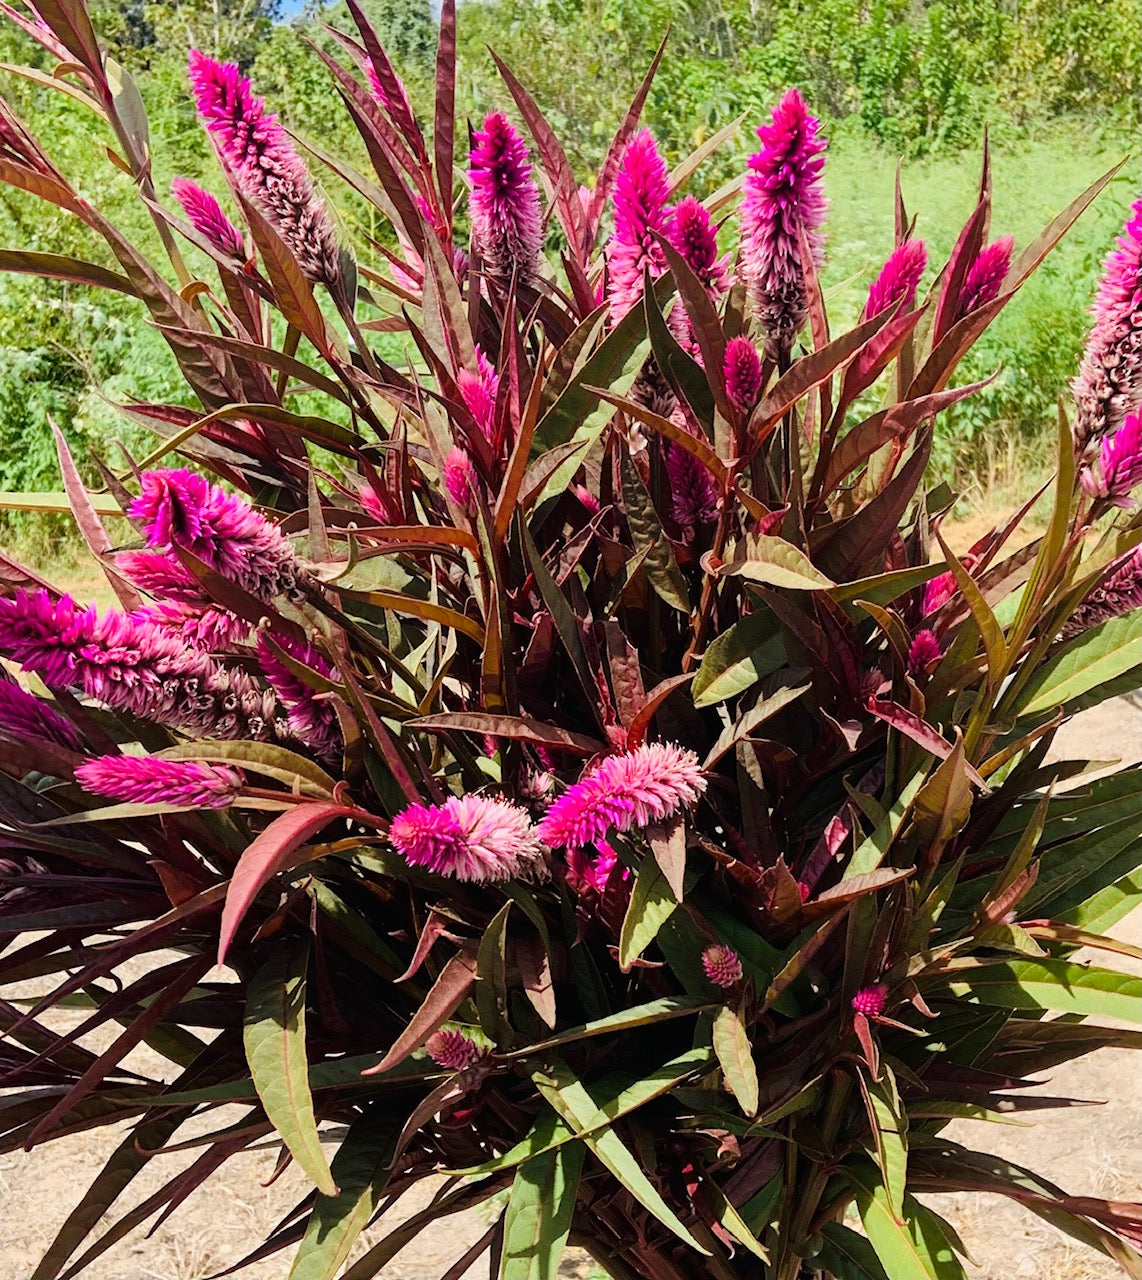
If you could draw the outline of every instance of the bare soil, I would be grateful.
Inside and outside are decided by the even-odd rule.
[[[1057,1069],[1038,1087],[1041,1092],[1090,1100],[1095,1105],[1038,1113],[1028,1127],[958,1121],[945,1132],[955,1139],[1031,1167],[1071,1193],[1142,1201],[1142,1062],[1123,1050],[1104,1050]],[[277,1150],[268,1146],[236,1157],[149,1236],[139,1227],[80,1273],[86,1280],[199,1280],[234,1264],[268,1233],[306,1192],[305,1177],[292,1167],[271,1183]],[[122,1126],[50,1142],[29,1152],[0,1156],[0,1280],[25,1280],[67,1216],[127,1130]],[[972,1256],[968,1271],[973,1280],[1108,1280],[1121,1274],[1110,1260],[1062,1236],[1010,1200],[963,1194],[928,1199],[955,1224]],[[485,1233],[495,1213],[487,1206],[443,1221],[424,1231],[379,1273],[386,1280],[429,1280],[442,1274]],[[1058,749],[1070,758],[1142,762],[1142,710],[1117,699],[1076,718]],[[103,1230],[178,1173],[198,1153],[194,1150],[155,1158],[100,1223]],[[409,1194],[358,1244],[358,1254],[427,1203],[436,1187],[424,1186]],[[282,1280],[288,1271],[288,1253],[241,1267],[241,1280]],[[1122,938],[1142,945],[1142,913],[1135,913],[1115,931]],[[583,1277],[593,1274],[588,1259],[572,1253],[560,1274]],[[134,1060],[137,1068],[159,1073],[164,1063],[147,1050]],[[220,1128],[234,1118],[215,1111],[209,1127]],[[467,1270],[466,1278],[487,1275],[485,1261]],[[1119,968],[1132,963],[1116,955]]]

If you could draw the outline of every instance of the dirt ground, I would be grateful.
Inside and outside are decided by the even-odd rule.
[[[958,1121],[945,1132],[953,1138],[1028,1165],[1072,1193],[1142,1201],[1142,1061],[1121,1050],[1105,1050],[1055,1070],[1040,1091],[1089,1099],[1102,1105],[1039,1113],[1028,1128]],[[141,1227],[80,1273],[87,1280],[200,1280],[234,1263],[279,1220],[305,1192],[305,1178],[292,1168],[270,1186],[276,1153],[268,1148],[238,1156],[148,1238]],[[56,1231],[125,1131],[98,1130],[0,1158],[0,1280],[26,1280]],[[1108,1280],[1121,1274],[1109,1260],[1065,1238],[1008,1200],[966,1194],[928,1199],[955,1224],[974,1260],[967,1270],[973,1280]],[[432,1280],[445,1272],[488,1229],[493,1213],[487,1207],[445,1220],[424,1232],[380,1273],[384,1280]],[[1103,760],[1118,754],[1129,763],[1142,762],[1142,710],[1118,699],[1075,719],[1059,749],[1069,757]],[[163,1155],[153,1160],[101,1226],[105,1227],[168,1180],[197,1153]],[[427,1202],[433,1189],[424,1187],[402,1199],[389,1217],[365,1234],[358,1253]],[[242,1280],[283,1280],[288,1270],[288,1253],[241,1269]],[[560,1275],[583,1278],[595,1274],[584,1256],[569,1255]],[[1136,913],[1115,931],[1123,938],[1142,945],[1142,913]],[[466,1280],[488,1274],[485,1260],[465,1272]],[[229,1120],[215,1111],[210,1128],[219,1128]],[[1113,957],[1120,967],[1132,964],[1123,957]],[[160,1070],[152,1055],[146,1069]]]

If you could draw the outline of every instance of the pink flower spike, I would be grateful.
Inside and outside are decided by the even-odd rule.
[[[1123,233],[1107,260],[1093,308],[1095,323],[1089,338],[1078,377],[1072,383],[1077,409],[1074,431],[1078,448],[1083,449],[1087,443],[1119,428],[1127,414],[1142,404],[1142,198],[1133,205]]]
[[[1115,435],[1102,437],[1098,456],[1092,464],[1083,468],[1080,474],[1080,482],[1084,492],[1092,498],[1105,500],[1117,507],[1127,509],[1137,505],[1130,492],[1142,482],[1142,413],[1136,412],[1127,416]]]
[[[478,490],[478,482],[474,468],[468,453],[461,446],[453,446],[445,460],[444,475],[444,482],[448,493],[454,503],[466,512],[471,513],[475,510]]]
[[[887,987],[882,983],[860,989],[852,998],[851,1005],[855,1012],[868,1016],[877,1016],[883,1013],[887,1000]]]
[[[234,769],[194,760],[170,760],[157,757],[116,755],[100,757],[78,766],[74,774],[84,789],[122,802],[170,804],[188,808],[222,808],[230,805],[241,791],[242,778]]]
[[[46,700],[33,695],[11,680],[0,678],[0,732],[19,739],[42,738],[75,751],[83,750],[83,743],[75,727]]]
[[[902,310],[910,310],[914,304],[919,283],[927,264],[927,251],[923,240],[907,240],[897,247],[886,261],[881,271],[870,287],[867,301],[862,317],[863,322],[869,320],[903,300]]]
[[[177,178],[172,181],[172,192],[192,225],[219,253],[229,257],[245,259],[246,255],[245,240],[224,213],[216,198],[197,184],[185,178]]]
[[[538,275],[542,246],[542,221],[538,188],[532,174],[529,152],[522,138],[504,115],[495,111],[485,117],[482,130],[474,131],[469,173],[471,186],[470,207],[474,240],[489,276],[506,284],[514,272],[521,283],[528,283]]]
[[[704,465],[689,452],[676,443],[671,443],[667,449],[665,462],[670,491],[672,514],[677,523],[692,536],[698,526],[716,523],[718,516],[718,497],[709,473]]]
[[[673,744],[644,744],[631,752],[609,757],[574,785],[552,805],[538,827],[539,838],[551,848],[579,849],[603,840],[611,829],[621,832],[664,820],[697,800],[707,787],[696,754]]]
[[[922,616],[927,617],[937,612],[957,593],[958,589],[954,576],[950,570],[929,580],[926,586],[922,607]]]
[[[672,235],[674,215],[667,207],[669,184],[665,163],[649,130],[643,129],[637,133],[626,148],[616,180],[614,198],[615,224],[608,251],[608,286],[612,323],[616,323],[642,298],[644,270],[649,269],[652,279],[662,275],[665,269],[665,260],[654,234]]]
[[[425,1049],[431,1059],[439,1065],[449,1070],[462,1071],[469,1069],[484,1056],[484,1050],[465,1034],[456,1030],[438,1030],[425,1041]]]
[[[457,385],[466,406],[486,438],[491,441],[493,432],[496,402],[500,378],[481,348],[477,344],[476,353],[478,372],[474,373],[467,369],[461,369],[457,375]]]
[[[611,874],[618,861],[617,851],[605,840],[600,840],[593,849],[567,849],[567,881],[576,893],[581,893],[589,889],[601,895],[605,892]],[[622,868],[622,879],[629,879],[629,870]]]
[[[799,91],[791,88],[774,109],[771,122],[757,129],[762,149],[749,158],[742,204],[741,267],[754,313],[765,327],[767,355],[774,359],[788,352],[807,318],[807,302],[799,236],[804,233],[816,266],[821,266],[823,239],[820,231],[827,208],[821,181],[827,142],[820,134],[819,121],[809,113]]]
[[[192,49],[188,71],[198,110],[215,140],[222,161],[240,191],[272,225],[294,255],[306,277],[336,290],[340,283],[340,256],[336,233],[329,212],[317,194],[310,175],[276,115],[267,112],[264,99],[253,95],[250,83],[235,64],[222,63]]]
[[[745,336],[737,336],[727,343],[724,360],[724,375],[727,395],[733,404],[743,413],[751,412],[760,395],[762,372],[760,357],[753,343]]]
[[[743,975],[743,968],[738,954],[725,944],[713,944],[704,950],[701,957],[703,969],[709,981],[718,987],[729,990],[742,981]]]
[[[960,318],[967,315],[997,298],[1010,268],[1014,239],[1009,235],[997,240],[982,250],[969,270],[961,290],[956,312]]]
[[[422,866],[437,874],[465,881],[483,882],[502,881],[542,871],[544,854],[526,811],[504,800],[478,795],[449,798],[442,806],[410,805],[392,820],[388,839],[411,866]]]
[[[295,737],[322,757],[329,758],[338,756],[342,749],[343,739],[339,721],[333,704],[327,698],[319,698],[314,690],[273,649],[265,632],[260,632],[257,641],[258,662],[281,703],[288,711],[289,728]],[[312,645],[281,636],[274,639],[280,648],[304,667],[333,682],[340,680],[336,668]]]
[[[908,655],[908,669],[911,674],[922,674],[927,668],[929,664],[939,658],[941,654],[941,648],[939,640],[933,631],[929,629],[922,629],[916,635],[910,647]]]
[[[1062,630],[1062,638],[1069,639],[1104,622],[1142,607],[1142,548],[1137,548],[1112,563],[1110,571],[1102,583],[1093,590],[1079,606]]]
[[[728,284],[726,259],[718,259],[717,230],[712,223],[709,212],[702,203],[692,196],[687,196],[675,206],[667,238],[701,282],[715,303],[726,291]]]

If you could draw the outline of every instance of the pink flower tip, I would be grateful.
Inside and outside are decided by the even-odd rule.
[[[715,300],[727,289],[726,262],[718,257],[717,230],[706,207],[693,196],[685,196],[674,208],[668,238],[670,242]]]
[[[614,198],[615,225],[608,249],[608,291],[612,309],[612,320],[618,322],[642,297],[645,270],[655,279],[664,273],[665,261],[656,236],[672,234],[674,215],[668,208],[669,180],[665,163],[649,130],[644,129],[636,133],[624,152],[616,182]]]
[[[913,674],[919,674],[925,671],[930,663],[939,658],[941,654],[941,647],[939,639],[932,630],[925,628],[918,632],[911,644],[908,655],[908,669]]]
[[[903,310],[909,310],[914,303],[919,283],[927,264],[927,251],[923,240],[907,240],[898,246],[888,258],[878,276],[871,285],[862,319],[866,322],[903,300]]]
[[[483,882],[503,881],[543,871],[544,853],[526,810],[506,801],[481,795],[464,795],[435,806],[410,805],[392,820],[388,839],[410,865],[421,866],[437,874],[464,881]]]
[[[216,198],[197,184],[185,178],[175,178],[172,182],[172,192],[192,225],[219,253],[232,258],[246,258],[246,249],[243,237],[225,214]]]
[[[729,989],[741,982],[743,977],[743,969],[740,958],[736,952],[724,944],[713,944],[704,950],[701,957],[703,969],[709,981],[720,988]]]
[[[528,282],[537,275],[542,246],[542,221],[538,188],[533,177],[528,149],[519,133],[503,114],[494,111],[485,117],[482,130],[474,131],[469,173],[471,186],[470,207],[474,239],[489,275],[505,281],[515,272],[520,281]]]
[[[1104,436],[1101,440],[1098,455],[1090,465],[1083,467],[1080,473],[1080,483],[1084,492],[1090,497],[1109,501],[1112,505],[1125,509],[1137,505],[1130,493],[1142,482],[1142,412],[1134,412],[1126,416],[1121,427],[1112,435]]]
[[[962,317],[993,301],[998,297],[1010,268],[1015,238],[1009,235],[1001,238],[981,250],[968,272],[961,290],[957,310],[958,315]]]
[[[222,808],[231,804],[242,789],[242,778],[234,769],[195,760],[175,760],[149,756],[103,756],[76,767],[75,776],[85,790],[127,803],[159,803],[191,808]]]
[[[453,1071],[463,1071],[469,1069],[485,1055],[485,1051],[464,1033],[456,1030],[438,1030],[425,1041],[425,1049],[431,1059],[440,1066]]]
[[[762,374],[761,359],[754,344],[745,336],[737,336],[727,343],[724,360],[724,375],[727,395],[733,404],[743,413],[751,412],[760,395]]]
[[[855,1012],[867,1016],[878,1016],[883,1013],[887,1002],[887,986],[883,984],[875,984],[859,990],[852,999],[851,1004]]]

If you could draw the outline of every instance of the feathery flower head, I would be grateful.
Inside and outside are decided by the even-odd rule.
[[[410,805],[392,820],[388,839],[410,865],[425,867],[436,874],[474,882],[503,881],[541,870],[544,854],[526,811],[508,801],[480,795],[451,797],[439,806]]]
[[[120,551],[115,558],[116,567],[134,586],[164,600],[175,600],[193,604],[206,604],[208,599],[200,583],[178,557],[166,551]]]
[[[654,233],[668,236],[673,232],[674,214],[667,206],[669,187],[667,170],[650,130],[644,129],[635,134],[625,150],[615,184],[614,201],[614,229],[608,249],[608,285],[612,323],[616,323],[642,298],[644,269],[648,268],[653,279],[665,271],[665,260]]]
[[[669,484],[672,514],[677,523],[685,530],[694,530],[698,525],[715,523],[718,517],[718,496],[706,467],[689,452],[676,443],[671,443],[666,452],[665,464]]]
[[[605,892],[611,873],[618,862],[618,853],[607,840],[599,840],[593,849],[568,848],[566,855],[568,883],[577,894],[589,889],[601,895]],[[621,877],[624,881],[629,878],[630,872],[624,866]]]
[[[1104,622],[1142,607],[1142,548],[1137,548],[1114,561],[1102,583],[1089,593],[1064,626],[1061,633],[1062,639],[1069,639]]]
[[[886,261],[879,274],[870,286],[867,300],[862,317],[862,321],[868,321],[903,300],[903,310],[910,310],[914,304],[919,283],[927,264],[927,252],[924,240],[905,240],[896,248]]]
[[[264,602],[298,590],[299,570],[292,545],[279,529],[242,500],[187,469],[144,472],[141,495],[130,506],[129,515],[142,523],[148,545],[157,548],[182,547],[229,580]]]
[[[751,412],[761,392],[762,367],[759,355],[754,345],[746,336],[736,336],[727,343],[724,360],[724,375],[727,395],[734,405],[744,413]]]
[[[1083,467],[1080,473],[1080,481],[1083,491],[1092,498],[1107,500],[1119,508],[1130,508],[1137,505],[1130,492],[1142,482],[1142,411],[1128,414],[1121,426],[1113,435],[1102,436],[1098,455],[1090,465]]]
[[[335,708],[329,700],[317,697],[315,691],[271,648],[266,632],[260,632],[257,641],[258,662],[281,703],[287,710],[290,731],[300,741],[323,757],[334,757],[341,751],[343,739]],[[332,681],[340,679],[336,668],[311,644],[284,637],[274,637],[281,649],[303,666]]]
[[[709,981],[720,988],[729,989],[741,982],[743,977],[743,968],[738,954],[725,944],[712,944],[704,950],[701,958],[703,969]]]
[[[150,756],[113,755],[96,758],[77,767],[75,777],[86,790],[123,802],[172,804],[189,808],[222,808],[231,804],[241,790],[242,778],[234,769],[194,760],[171,760]]]
[[[168,631],[190,645],[208,652],[225,651],[246,640],[251,629],[249,622],[223,609],[176,602],[162,601],[135,611],[132,616],[138,621],[152,624]]]
[[[219,253],[227,256],[244,259],[246,255],[245,243],[242,235],[226,216],[216,198],[196,183],[185,178],[175,178],[172,182],[172,192],[192,225]]]
[[[922,616],[926,617],[936,612],[957,594],[959,589],[954,576],[950,570],[929,580],[926,586],[922,607]],[[960,559],[964,568],[969,571],[974,567],[978,559],[977,553],[968,550]]]
[[[470,161],[469,178],[471,185],[470,208],[474,240],[489,275],[506,283],[514,271],[521,282],[530,282],[538,272],[542,246],[542,222],[538,187],[532,176],[529,151],[521,136],[503,114],[493,111],[484,118],[483,129],[474,132]]]
[[[478,480],[470,456],[462,447],[457,445],[451,449],[445,461],[444,472],[444,483],[449,495],[457,506],[470,513],[475,509],[478,490]]]
[[[913,674],[918,674],[924,672],[929,664],[941,656],[941,646],[938,638],[932,630],[926,628],[919,631],[913,640],[909,649],[907,663],[909,671]]]
[[[1120,426],[1127,413],[1142,404],[1142,198],[1133,205],[1123,233],[1107,260],[1093,308],[1095,323],[1089,338],[1078,377],[1072,383],[1077,409],[1074,431],[1079,448]]]
[[[538,827],[539,838],[550,847],[575,849],[600,842],[612,829],[621,832],[666,819],[698,799],[707,786],[696,754],[674,744],[645,744],[628,753],[608,757],[564,793],[550,808]]]
[[[728,288],[727,259],[718,257],[717,231],[705,206],[693,196],[686,196],[675,206],[667,238],[705,287],[715,302]]]
[[[887,987],[883,984],[875,984],[859,990],[852,999],[851,1004],[855,1012],[868,1016],[878,1016],[885,1010],[887,999]]]
[[[807,318],[807,302],[799,239],[804,232],[817,267],[821,265],[823,240],[820,230],[827,208],[821,181],[827,142],[820,134],[818,120],[810,114],[799,92],[791,88],[774,108],[771,122],[758,128],[761,150],[749,157],[742,206],[741,265],[754,313],[766,329],[766,351],[772,358],[788,351]]]
[[[0,678],[0,732],[19,738],[36,737],[48,740],[75,751],[83,750],[82,740],[74,726],[47,701],[28,692],[12,680]]]
[[[457,387],[466,406],[487,439],[491,439],[493,429],[496,401],[500,379],[491,363],[481,348],[476,345],[477,373],[462,368],[457,375]]]
[[[274,227],[294,255],[306,277],[335,289],[340,281],[339,252],[335,230],[327,208],[317,194],[305,164],[295,150],[277,116],[266,111],[265,100],[252,94],[250,83],[235,64],[221,63],[193,49],[189,61],[189,73],[198,111],[214,137],[223,162],[240,191]]]
[[[995,241],[981,250],[968,272],[960,292],[956,310],[959,318],[967,315],[997,298],[1010,268],[1014,242],[1014,237],[1007,235]]]
[[[463,1071],[470,1068],[485,1055],[485,1051],[466,1035],[458,1030],[438,1030],[425,1041],[425,1049],[429,1056],[439,1065],[453,1071]]]
[[[366,481],[362,481],[357,490],[357,497],[363,510],[379,525],[392,525],[401,524],[402,514],[399,507],[386,492],[377,490],[374,486]]]

